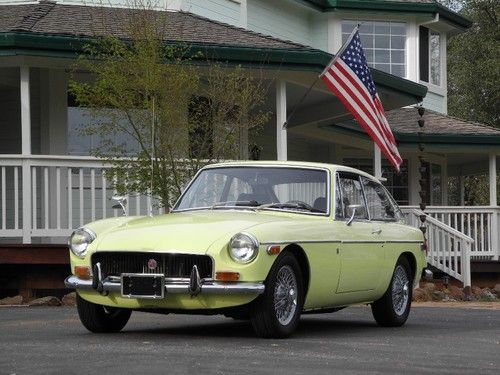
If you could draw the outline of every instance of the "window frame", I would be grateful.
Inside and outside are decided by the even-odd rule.
[[[337,186],[339,186],[340,200],[342,211],[342,218],[336,217],[336,211],[337,207],[336,206],[337,202],[335,199],[335,208],[333,214],[335,220],[343,221],[347,221],[351,218],[345,216],[344,213],[345,212],[344,207],[342,196],[342,186],[340,182],[341,174],[344,174],[350,176],[356,176],[359,183],[360,183],[363,200],[367,218],[358,218],[354,217],[353,221],[360,222],[370,222],[370,214],[367,205],[366,195],[365,194],[361,179],[361,175],[358,173],[347,171],[337,171],[335,176]]]
[[[392,24],[399,24],[404,25],[405,33],[404,34],[392,34],[392,31],[389,31],[389,34],[378,34],[374,31],[370,34],[363,34],[372,36],[375,40],[375,36],[385,36],[389,38],[389,48],[376,48],[374,43],[372,47],[363,46],[366,55],[367,50],[373,51],[373,61],[367,58],[368,64],[371,68],[377,69],[385,72],[386,71],[376,67],[377,64],[385,64],[389,65],[389,74],[395,75],[402,78],[408,79],[409,75],[408,62],[409,58],[408,51],[409,27],[410,23],[408,21],[399,19],[367,19],[345,18],[341,18],[340,34],[341,32],[340,39],[343,43],[343,38],[346,33],[341,30],[344,23],[350,23],[354,22],[359,23],[367,22],[374,23],[383,23],[390,28]],[[388,51],[389,57],[389,63],[377,63],[375,60],[375,50],[383,50]],[[392,48],[392,43],[391,39],[393,36],[404,37],[404,49]],[[392,63],[392,53],[398,51],[403,52],[403,63]],[[392,66],[402,66],[405,70],[403,75],[396,74],[392,72]],[[360,31],[360,36],[363,35]]]
[[[368,203],[366,203],[369,216],[371,221],[389,223],[397,222],[399,221],[396,216],[397,212],[401,212],[399,206],[385,186],[379,182],[364,176],[360,176],[361,178],[361,185],[364,192],[365,188],[362,178],[382,188],[386,195],[387,200],[392,207],[394,211],[395,217],[392,219],[382,219],[372,218],[368,207]],[[366,191],[365,194],[365,201],[366,199]]]
[[[287,165],[265,164],[230,164],[225,165],[221,164],[204,167],[200,169],[190,181],[181,194],[173,206],[171,213],[203,210],[210,209],[211,206],[204,207],[188,208],[179,209],[178,206],[192,185],[203,171],[210,170],[234,168],[273,168],[296,169],[312,170],[324,172],[326,173],[326,186],[327,212],[308,212],[300,210],[267,208],[265,210],[314,216],[330,217],[331,213],[332,190],[331,173],[330,169],[321,167],[294,165],[293,164]],[[237,206],[236,209],[245,209],[245,206]],[[230,209],[235,207],[226,206]]]
[[[443,33],[437,30],[428,27],[424,25],[419,25],[419,40],[418,44],[419,50],[418,63],[419,61],[418,78],[419,82],[426,85],[430,88],[438,91],[439,92],[445,88],[445,56],[444,45],[445,43]],[[439,83],[437,84],[431,81],[432,79],[432,69],[431,61],[432,63],[431,44],[431,35],[437,35],[439,38]],[[425,33],[425,41],[423,39]]]
[[[339,187],[338,191],[340,195],[340,203],[342,210],[342,217],[337,217],[336,213],[337,211],[337,198],[334,202],[333,216],[334,220],[339,221],[347,221],[351,218],[345,217],[343,208],[342,191],[340,182],[341,174],[343,173],[347,175],[356,176],[361,186],[361,187],[365,209],[367,213],[367,219],[360,219],[355,217],[352,221],[361,222],[368,222],[391,223],[397,223],[403,220],[404,216],[399,206],[392,195],[384,185],[379,182],[368,177],[355,172],[345,171],[337,171],[335,174],[335,188]],[[365,188],[363,183],[362,178],[374,183],[381,187],[385,193],[397,216],[393,219],[389,219],[387,220],[372,218],[369,210],[366,197]],[[400,218],[398,220],[397,214],[399,213]]]

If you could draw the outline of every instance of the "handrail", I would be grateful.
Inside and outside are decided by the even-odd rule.
[[[481,213],[481,212],[488,213],[497,211],[500,211],[500,206],[427,206],[426,209],[429,213],[459,213],[463,212],[466,213],[471,211]],[[408,210],[415,209],[419,209],[419,206],[399,206],[403,211]]]
[[[430,264],[444,272],[456,278],[462,282],[465,288],[470,288],[471,284],[471,272],[470,268],[471,250],[474,239],[464,234],[450,226],[438,220],[418,209],[406,209],[402,211],[410,215],[417,222],[412,222],[413,225],[419,222],[421,215],[425,215],[427,226],[427,237],[430,244],[427,256],[427,260]]]
[[[471,243],[472,244],[474,243],[474,239],[471,238],[471,237],[464,234],[450,226],[436,219],[422,211],[418,209],[412,209],[411,212],[418,216],[422,215],[426,215],[426,221],[462,239]]]

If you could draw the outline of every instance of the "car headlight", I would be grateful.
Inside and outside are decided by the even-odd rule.
[[[81,258],[85,256],[88,246],[97,238],[94,232],[87,228],[82,227],[75,230],[72,234],[69,239],[69,245],[72,252],[77,256]]]
[[[252,261],[257,256],[259,244],[256,238],[250,234],[246,233],[239,233],[231,238],[229,245],[229,252],[233,260],[239,263],[248,263]]]

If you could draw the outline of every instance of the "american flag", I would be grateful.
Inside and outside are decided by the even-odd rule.
[[[395,139],[390,128],[381,102],[376,90],[374,82],[362,47],[357,27],[343,47],[324,70],[320,77],[335,94],[379,147],[382,152],[395,168],[399,171],[402,159],[398,151]]]

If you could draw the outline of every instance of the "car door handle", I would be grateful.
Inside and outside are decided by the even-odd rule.
[[[380,229],[376,230],[372,230],[372,234],[379,234],[377,235],[381,234],[382,230],[383,229]]]

